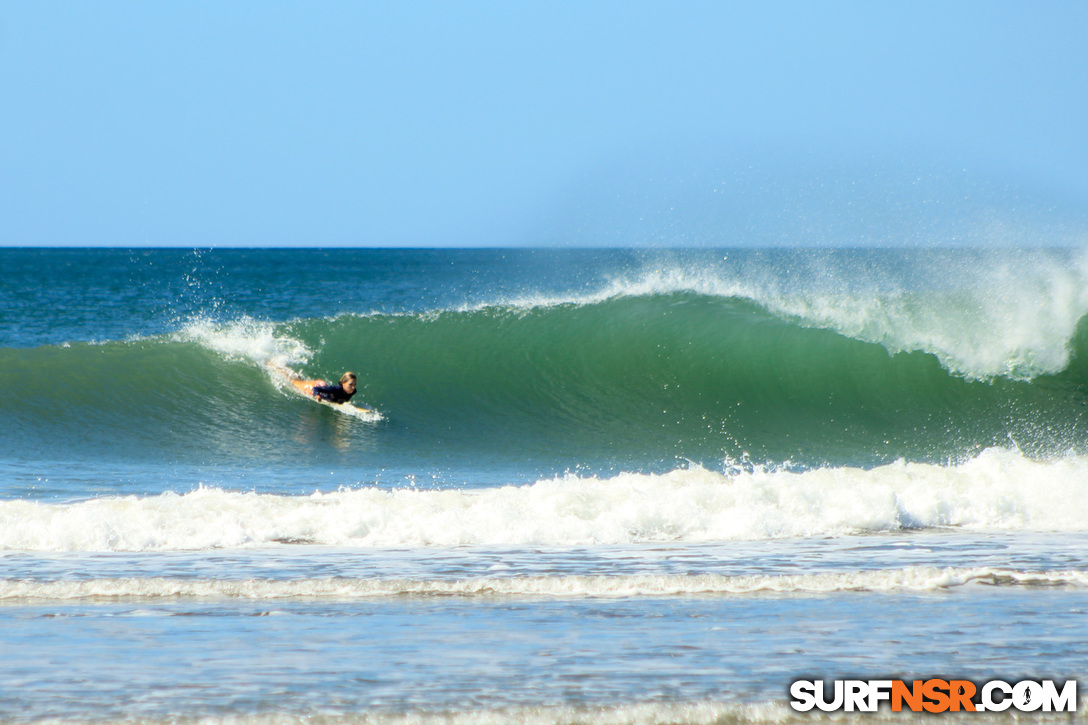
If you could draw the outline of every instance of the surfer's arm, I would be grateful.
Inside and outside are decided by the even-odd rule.
[[[315,384],[311,390],[311,394],[315,397],[322,400],[329,400],[335,386],[324,385],[324,384],[319,385]],[[322,383],[325,381],[316,381]]]
[[[312,394],[319,399],[328,402],[338,404],[347,403],[353,396],[355,392],[347,393],[341,385],[315,385],[312,390]]]

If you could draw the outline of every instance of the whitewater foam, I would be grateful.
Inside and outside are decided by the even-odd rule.
[[[462,597],[517,596],[569,598],[617,598],[695,595],[819,594],[838,592],[870,592],[933,591],[954,589],[974,584],[993,586],[1059,586],[1080,588],[1088,586],[1088,571],[1035,572],[982,568],[908,567],[904,569],[813,574],[729,576],[714,575],[568,576],[488,577],[454,580],[372,579],[333,578],[290,580],[254,579],[239,580],[167,578],[163,577],[46,581],[22,580],[0,580],[0,600],[42,599],[53,600],[154,598],[225,598],[255,600],[294,598],[347,599],[407,596],[457,596]]]
[[[283,496],[202,488],[183,495],[172,493],[146,497],[104,497],[76,503],[56,504],[17,500],[0,502],[0,550],[55,551],[115,551],[194,550],[296,543],[368,547],[414,547],[474,545],[544,545],[565,546],[658,542],[700,542],[836,535],[952,526],[989,529],[1083,531],[1088,529],[1088,502],[1082,494],[1088,475],[1088,458],[1072,456],[1052,461],[1034,461],[1015,451],[991,448],[968,462],[951,466],[899,462],[868,470],[845,467],[796,472],[760,469],[727,475],[695,466],[660,475],[628,473],[609,478],[568,475],[523,486],[443,491],[365,487],[307,496]]]
[[[147,725],[288,725],[303,721],[320,725],[508,725],[513,722],[522,725],[578,725],[588,723],[599,725],[643,725],[647,723],[670,723],[674,725],[720,725],[724,723],[771,723],[811,722],[813,718],[799,718],[784,701],[746,704],[722,702],[699,701],[695,702],[663,702],[610,705],[561,705],[517,706],[458,710],[426,709],[403,712],[376,710],[345,714],[331,710],[315,715],[269,713],[190,717],[139,717],[138,722]],[[36,720],[36,722],[73,722],[67,718],[63,720]]]
[[[665,723],[672,725],[742,725],[746,723],[773,725],[821,722],[851,723],[872,722],[906,723],[1019,722],[1015,717],[988,716],[975,712],[945,712],[938,716],[920,717],[918,713],[898,713],[885,709],[871,713],[837,713],[821,718],[808,713],[796,713],[784,700],[753,703],[704,701],[682,702],[655,702],[609,705],[552,705],[505,707],[458,710],[415,710],[408,712],[364,712],[340,714],[334,712],[303,716],[283,714],[239,715],[193,718],[140,718],[139,722],[145,725],[289,725],[302,720],[319,725],[507,725],[512,722],[521,725],[638,725]],[[1030,722],[1040,723],[1068,723],[1070,714],[1036,712]],[[1082,705],[1076,717],[1082,717],[1088,710]]]

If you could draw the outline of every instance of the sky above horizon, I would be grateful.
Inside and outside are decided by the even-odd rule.
[[[1088,201],[1088,2],[594,2],[64,3],[12,1],[0,6],[0,246],[227,246],[808,245],[1049,244],[1083,243]]]

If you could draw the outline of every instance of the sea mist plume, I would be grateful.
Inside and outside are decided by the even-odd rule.
[[[715,144],[691,145],[666,151],[641,151],[603,164],[572,186],[569,196],[555,203],[550,222],[527,237],[542,243],[622,247],[972,247],[976,248],[1082,246],[1088,242],[1088,218],[1083,202],[1059,190],[1018,179],[1015,171],[994,169],[984,162],[935,149],[860,154],[855,149],[837,154],[797,148],[758,152],[724,152]]]

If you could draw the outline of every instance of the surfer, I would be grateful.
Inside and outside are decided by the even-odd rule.
[[[356,392],[357,384],[356,374],[349,371],[343,374],[338,385],[327,385],[324,380],[307,381],[312,383],[311,394],[315,397],[328,402],[340,404],[349,402]]]
[[[341,377],[338,385],[330,385],[324,380],[319,379],[311,380],[303,380],[295,371],[269,363],[268,367],[273,371],[289,379],[292,384],[303,393],[322,401],[339,404],[346,403],[355,395],[357,388],[357,376],[352,371],[345,372]]]

